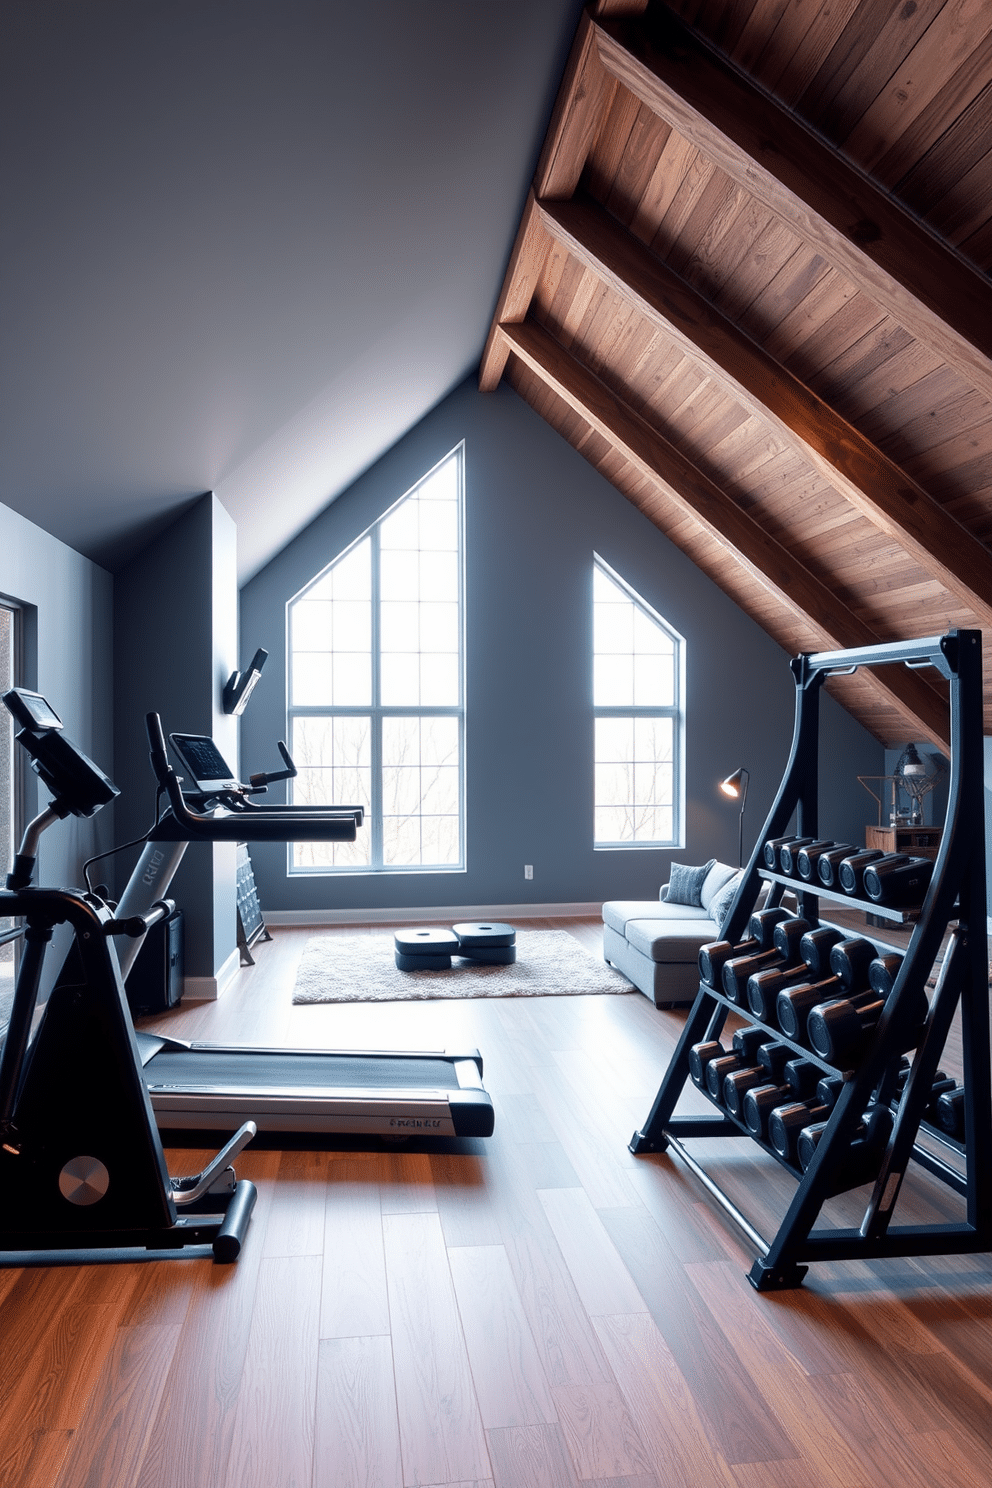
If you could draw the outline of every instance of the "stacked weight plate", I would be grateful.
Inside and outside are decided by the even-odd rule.
[[[396,967],[403,971],[450,970],[452,955],[483,964],[510,965],[516,961],[515,929],[511,925],[493,922],[463,922],[450,929],[416,927],[397,931],[394,937]]]
[[[457,936],[459,945],[457,955],[480,963],[506,965],[513,964],[516,959],[515,928],[506,923],[464,922],[453,926],[453,933]]]

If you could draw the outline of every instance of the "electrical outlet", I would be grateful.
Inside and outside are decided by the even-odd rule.
[[[532,880],[534,875],[533,865],[527,864],[524,867],[524,876],[525,880]]]

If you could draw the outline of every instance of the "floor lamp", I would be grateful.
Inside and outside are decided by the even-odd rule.
[[[740,799],[739,836],[739,866],[743,867],[743,823],[749,779],[749,771],[744,767],[740,767],[720,783],[720,789],[726,795],[734,799]]]

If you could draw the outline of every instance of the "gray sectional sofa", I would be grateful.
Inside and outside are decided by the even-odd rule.
[[[737,869],[713,860],[698,868],[688,869],[672,864],[670,881],[662,886],[657,901],[609,901],[603,905],[603,946],[605,959],[623,973],[660,1008],[694,1001],[699,985],[697,962],[699,947],[718,938],[742,876]]]

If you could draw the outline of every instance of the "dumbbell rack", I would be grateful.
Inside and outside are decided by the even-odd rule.
[[[646,1123],[629,1144],[635,1155],[673,1150],[748,1237],[758,1253],[748,1277],[758,1291],[799,1287],[811,1262],[992,1251],[992,1091],[986,927],[981,632],[959,630],[918,640],[798,656],[790,663],[796,684],[795,728],[790,758],[773,807],[748,864],[722,933],[725,940],[740,943],[763,881],[770,880],[768,907],[779,905],[787,887],[798,895],[800,917],[820,924],[820,902],[835,902],[898,922],[909,916],[765,870],[761,865],[764,841],[786,835],[794,818],[796,834],[817,838],[819,690],[829,675],[848,673],[859,667],[904,664],[913,669],[933,667],[949,686],[951,768],[946,826],[931,882],[900,970],[866,1052],[853,1070],[840,1071],[795,1042],[795,1055],[821,1065],[826,1074],[844,1074],[845,1083],[805,1174],[760,1142],[798,1181],[797,1191],[771,1242],[765,1239],[691,1153],[686,1143],[695,1138],[754,1136],[729,1114],[677,1116],[673,1112],[689,1078],[689,1050],[698,1042],[718,1040],[728,1016],[742,1010],[721,993],[702,983]],[[959,1158],[954,1166],[918,1140],[938,1064],[958,1003],[961,1007],[965,1119],[962,1143],[926,1130]],[[896,1225],[891,1222],[901,1183],[911,1159],[965,1196],[967,1217],[960,1223]],[[874,1186],[859,1228],[814,1227],[826,1200],[870,1181]],[[852,1167],[851,1144],[863,1115],[873,1103],[894,1109],[890,1135]],[[912,1027],[913,1007],[935,964],[948,926],[950,933],[923,1030]],[[899,1065],[904,1052],[912,1056],[908,1078],[897,1096]],[[793,1043],[776,1028],[767,1028],[777,1042]]]

